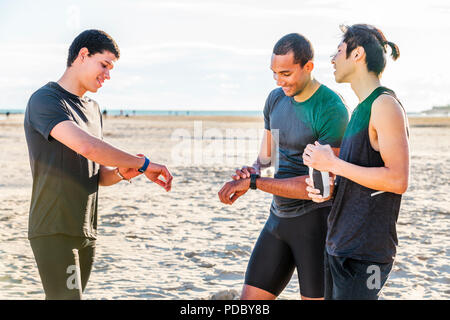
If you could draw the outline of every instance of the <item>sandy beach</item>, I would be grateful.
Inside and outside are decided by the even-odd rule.
[[[251,164],[261,143],[258,134],[263,127],[262,118],[237,117],[217,117],[161,116],[157,117],[109,117],[104,120],[104,140],[131,153],[146,153],[153,162],[166,164],[174,177],[172,192],[168,193],[142,177],[137,177],[131,185],[124,181],[114,186],[100,188],[97,252],[96,259],[84,299],[232,299],[240,294],[248,260],[259,233],[268,215],[272,196],[261,192],[248,192],[232,206],[222,205],[216,194],[238,166]],[[411,169],[409,190],[404,194],[397,227],[399,242],[396,259],[392,273],[381,295],[381,299],[450,299],[450,203],[448,190],[450,178],[450,117],[435,120],[411,118]],[[44,294],[35,262],[27,237],[28,214],[32,181],[23,126],[23,115],[13,115],[0,120],[0,142],[2,149],[0,158],[0,299],[44,299]],[[300,299],[296,272],[279,299]],[[241,139],[230,139],[226,131],[241,130],[253,134]],[[196,131],[211,138],[202,141],[197,139]],[[197,158],[199,147],[207,158]],[[239,157],[248,161],[240,164]],[[183,162],[177,155],[183,155]]]

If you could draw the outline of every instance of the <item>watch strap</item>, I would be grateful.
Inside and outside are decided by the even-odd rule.
[[[256,174],[251,174],[250,177],[250,187],[251,189],[256,190],[257,188],[256,183],[256,179],[260,178],[260,175]]]
[[[144,165],[140,168],[138,170],[139,172],[144,173],[148,167],[148,166],[150,162],[150,160],[146,157],[144,157],[145,159]]]

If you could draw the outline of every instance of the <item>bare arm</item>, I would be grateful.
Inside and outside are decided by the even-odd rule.
[[[63,121],[55,126],[50,133],[52,137],[76,152],[88,159],[105,166],[128,168],[139,168],[143,166],[145,160],[141,157],[135,156],[119,149],[98,138],[93,136],[79,127],[77,124],[72,121]]]
[[[311,200],[306,189],[307,185],[305,181],[308,175],[284,179],[268,178],[260,178],[256,180],[256,187],[260,190],[269,193],[287,198]],[[250,173],[254,173],[254,168],[245,167],[240,170],[236,170],[236,174],[232,176],[233,181],[227,182],[218,193],[220,201],[227,204],[233,204],[237,199],[248,191],[250,183]],[[263,140],[258,158],[258,160],[265,159],[270,159],[271,145],[270,146],[271,138],[270,131],[266,130],[264,135]],[[339,148],[332,148],[332,150],[337,156],[339,153]]]
[[[337,175],[342,176],[368,188],[400,194],[404,193],[407,189],[409,176],[409,147],[406,130],[406,121],[404,113],[401,107],[395,99],[389,96],[383,95],[376,99],[372,107],[372,112],[370,125],[376,132],[379,149],[380,154],[385,164],[383,167],[364,167],[355,165],[342,160],[334,156],[327,150],[330,146],[308,146],[303,158],[305,163],[317,169],[322,170],[330,171]]]
[[[256,179],[256,187],[260,190],[274,195],[281,196],[287,198],[298,199],[302,199],[311,200],[306,189],[307,183],[306,185],[305,179],[309,176],[300,176],[286,179],[262,178]]]
[[[100,164],[104,167],[117,167],[127,172],[129,178],[140,174],[135,171],[145,164],[145,158],[141,155],[136,156],[123,151],[91,135],[82,129],[72,121],[63,121],[56,125],[50,133],[52,137],[76,152],[88,159]],[[164,165],[160,165],[151,161],[144,174],[150,180],[163,187],[166,191],[170,191],[173,177]],[[117,178],[113,177],[109,169],[103,168],[100,172],[100,185],[110,185],[118,182]],[[161,176],[165,180],[160,180]]]
[[[409,171],[409,146],[407,137],[404,113],[398,103],[394,98],[385,95],[378,98],[374,103],[372,109],[371,124],[378,137],[379,151],[385,165],[384,167],[374,168],[367,168],[354,165],[341,160],[336,162],[336,173],[369,188],[382,191],[393,192],[399,194],[405,193],[408,187]]]
[[[307,185],[305,181],[308,176],[306,175],[286,179],[264,178],[257,179],[256,185],[259,190],[279,196],[297,199],[311,199],[306,190]],[[258,158],[258,161],[270,163],[271,149],[271,134],[269,130],[265,130]],[[235,180],[249,178],[252,170],[247,167],[245,167],[240,170],[236,170],[236,174],[231,177]],[[340,149],[338,148],[332,148],[335,155],[338,156]]]
[[[307,175],[283,179],[267,178],[263,178],[257,179],[256,184],[257,188],[262,191],[287,198],[300,199],[310,200],[311,199],[308,195],[308,193],[306,190],[307,184],[305,180],[310,176]],[[332,148],[332,150],[336,156],[339,154],[340,148]]]

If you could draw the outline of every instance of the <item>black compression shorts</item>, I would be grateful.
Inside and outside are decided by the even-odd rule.
[[[57,235],[43,236],[30,239],[30,242],[35,258],[47,300],[77,300],[81,298],[88,281],[94,260],[96,241],[92,239],[62,235]]]
[[[324,252],[327,228],[327,218],[331,207],[317,209],[299,217],[287,218],[281,218],[273,214],[270,215],[258,239],[249,261],[245,277],[245,284],[259,288],[278,296],[289,282],[295,268],[297,268],[301,295],[312,298],[319,298],[324,296]]]

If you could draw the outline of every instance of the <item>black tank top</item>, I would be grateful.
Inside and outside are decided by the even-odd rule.
[[[392,261],[395,255],[398,242],[396,231],[396,226],[401,200],[401,195],[389,192],[381,192],[363,186],[343,177],[338,176],[336,182],[337,186],[331,211],[328,219],[327,252],[331,255],[347,257],[381,263],[387,263]],[[364,167],[383,167],[384,163],[379,152],[372,148],[369,137],[369,124],[373,100],[382,94],[388,94],[397,99],[393,91],[384,87],[378,87],[362,102],[354,110],[342,141],[339,158],[347,162]]]

